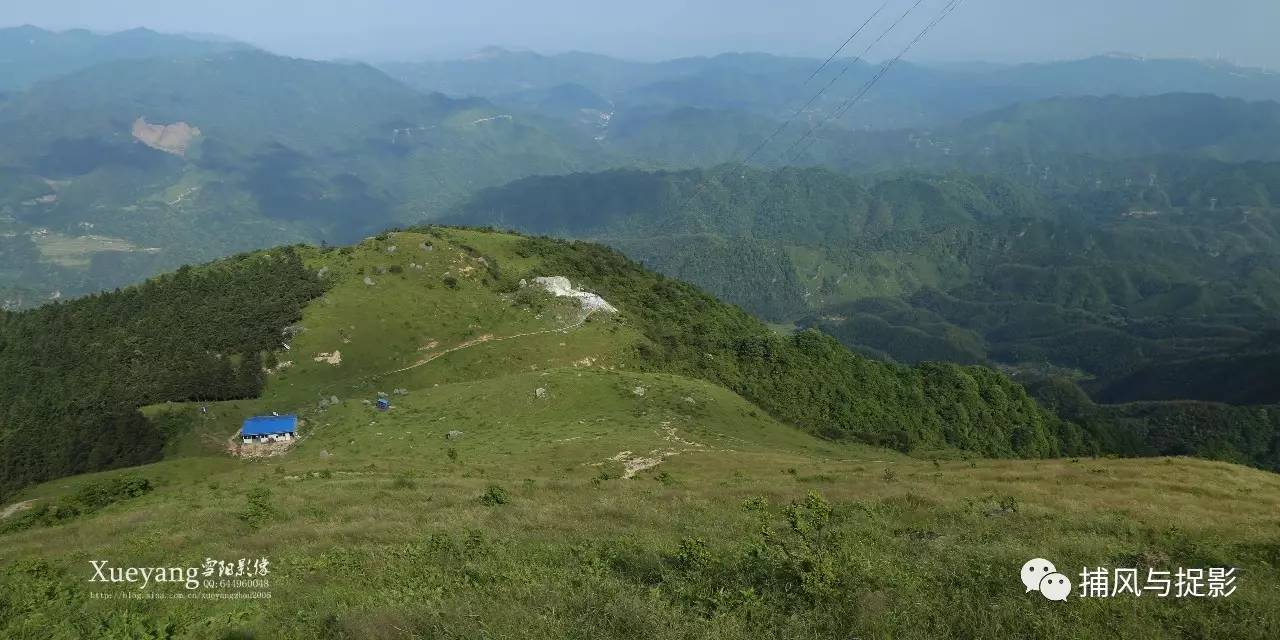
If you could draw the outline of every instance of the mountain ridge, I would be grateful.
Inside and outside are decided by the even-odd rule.
[[[1090,390],[1112,401],[1145,399],[1136,392],[1151,385],[1121,382],[1132,374],[1145,379],[1165,367],[1191,359],[1230,355],[1273,329],[1277,243],[1275,212],[1267,195],[1275,178],[1273,164],[1226,165],[1241,200],[1231,197],[1213,171],[1180,176],[1174,187],[1087,188],[1046,195],[1007,178],[906,172],[857,179],[824,169],[766,170],[729,165],[703,171],[665,172],[620,171],[527,179],[482,192],[445,220],[460,224],[488,224],[605,242],[670,275],[692,281],[768,320],[824,329],[852,347],[864,347],[909,362],[936,360],[997,363],[1034,370],[1056,366],[1076,373]],[[1246,398],[1228,386],[1190,376],[1183,385],[1206,385],[1194,397],[1264,404],[1280,402],[1280,389],[1264,385]]]
[[[975,636],[993,627],[1021,629],[1032,615],[1044,632],[1141,633],[1156,624],[1196,624],[1230,637],[1263,638],[1275,618],[1274,514],[1280,500],[1277,475],[1232,464],[1185,458],[1041,457],[1068,453],[1044,448],[1073,433],[1130,455],[1196,454],[1238,461],[1280,430],[1280,409],[1234,433],[1227,426],[1241,416],[1204,404],[1192,429],[1166,406],[1138,406],[1115,422],[1061,386],[1036,391],[1086,427],[1067,429],[1014,383],[988,368],[933,364],[910,368],[860,359],[814,331],[785,337],[685,284],[653,274],[600,246],[468,229],[430,227],[384,233],[352,247],[285,247],[186,270],[129,290],[0,317],[0,386],[23,383],[9,372],[16,349],[44,364],[45,380],[79,370],[98,380],[20,404],[20,420],[49,407],[93,408],[98,385],[152,392],[135,374],[157,375],[175,396],[149,396],[137,416],[164,445],[143,460],[117,460],[105,470],[23,486],[0,513],[6,560],[0,571],[0,634],[17,639],[94,637],[267,635],[285,639],[376,637],[388,629],[532,638],[728,637]],[[1067,567],[1147,555],[1163,566],[1230,564],[1249,578],[1226,608],[1199,610],[1166,598],[1141,598],[1128,615],[1044,606],[1015,579],[1028,554],[1049,555]],[[207,557],[268,561],[267,582],[248,587],[272,597],[216,598],[197,608],[175,597],[139,598],[124,616],[115,602],[91,595],[97,587],[135,589],[139,584],[97,585],[85,557],[119,567],[202,567]],[[300,437],[287,446],[245,445],[234,437],[246,416],[298,414]],[[15,443],[51,462],[64,445],[73,460],[89,443],[52,439],[49,420],[32,430],[0,431],[5,456]],[[620,310],[584,316],[579,302],[545,292],[529,277],[562,276]],[[187,594],[184,582],[150,581],[148,593]],[[816,437],[811,427],[839,426],[856,441]],[[952,446],[977,447],[997,456],[1030,455],[1032,459],[987,458]],[[86,345],[88,349],[28,349],[36,343]],[[208,382],[255,382],[252,392]],[[856,442],[869,437],[912,454]]]

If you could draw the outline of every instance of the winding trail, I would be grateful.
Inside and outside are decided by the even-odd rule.
[[[486,334],[458,344],[452,347],[431,354],[408,366],[386,372],[357,376],[328,383],[321,389],[321,393],[329,393],[339,386],[355,383],[371,383],[382,378],[418,368],[448,354],[481,344],[492,342],[498,342],[537,335],[556,333],[566,333],[582,326],[592,314],[601,309],[589,309],[577,321],[560,327],[499,337],[495,337],[491,334]]]
[[[19,512],[30,508],[36,499],[32,499],[12,504],[0,511],[0,520],[5,519]]]
[[[512,115],[508,114],[503,114],[499,115],[477,119],[470,124],[473,126],[481,123],[493,121],[502,119],[509,120],[513,120]]]
[[[590,309],[581,318],[572,324],[561,327],[500,337],[494,337],[491,333],[464,342],[447,349],[432,354],[409,366],[372,376],[375,379],[411,370],[427,364],[447,354],[481,344],[492,342],[497,342],[530,336],[554,333],[566,333],[582,326],[586,321],[598,309]]]

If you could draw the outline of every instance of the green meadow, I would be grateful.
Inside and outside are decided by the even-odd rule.
[[[144,410],[168,435],[163,459],[152,464],[55,480],[23,489],[12,501],[32,503],[0,520],[0,636],[7,638],[591,638],[1280,638],[1280,476],[1243,466],[1186,458],[987,459],[960,450],[895,450],[816,437],[709,380],[654,369],[642,356],[639,321],[629,312],[584,314],[574,301],[513,284],[518,279],[555,275],[538,256],[521,254],[518,236],[450,229],[386,234],[346,249],[297,249],[328,284],[264,365],[271,370],[261,397],[247,400],[153,405]],[[1220,598],[1131,597],[1047,599],[1022,587],[1018,570],[1032,557],[1050,558],[1074,582],[1082,567],[1237,568],[1234,594]],[[269,587],[269,599],[176,598],[181,584],[94,584],[91,560],[119,567],[197,567],[207,560],[270,559]],[[302,439],[280,456],[242,459],[227,452],[244,417],[271,412],[298,414]],[[145,488],[113,493],[128,478],[145,480]],[[381,393],[392,403],[386,412],[374,407]]]

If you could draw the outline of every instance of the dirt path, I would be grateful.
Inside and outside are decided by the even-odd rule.
[[[670,426],[670,422],[663,421],[661,428],[661,433],[654,431],[662,440],[684,446],[681,448],[652,449],[647,455],[638,455],[629,450],[624,450],[607,460],[620,463],[624,466],[623,479],[633,479],[637,473],[657,466],[670,457],[691,452],[707,452],[715,450],[704,444],[683,439],[677,435],[677,428]],[[603,463],[597,463],[592,466],[598,466]]]
[[[5,519],[19,512],[30,508],[35,501],[34,499],[15,503],[4,508],[0,513],[0,520]]]
[[[411,370],[427,364],[447,354],[488,342],[497,342],[530,336],[554,333],[563,333],[581,327],[596,310],[592,309],[588,311],[575,323],[561,327],[500,337],[495,337],[491,334],[486,334],[474,339],[466,341],[448,349],[434,353],[409,366],[377,375],[375,379]]]
[[[512,116],[508,114],[499,115],[478,119],[472,122],[471,125],[473,126],[481,123],[493,121],[501,119],[509,120],[513,120]]]

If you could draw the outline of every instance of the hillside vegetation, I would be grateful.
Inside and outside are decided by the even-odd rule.
[[[1252,404],[1280,402],[1280,392],[1267,376],[1246,376],[1245,371],[1264,372],[1275,359],[1272,334],[1280,304],[1280,220],[1269,195],[1279,187],[1272,164],[1184,167],[1167,184],[1036,191],[1014,180],[979,176],[896,173],[872,179],[852,178],[821,169],[759,170],[730,165],[707,171],[667,172],[620,171],[527,179],[477,195],[448,219],[473,224],[493,224],[525,231],[601,240],[672,276],[692,281],[766,319],[820,328],[848,345],[908,362],[998,363],[1036,371],[1075,372],[1092,392],[1109,401],[1184,398]]]
[[[12,495],[21,508],[0,519],[0,633],[7,638],[336,638],[416,635],[563,638],[1025,637],[1044,638],[1185,628],[1227,637],[1268,638],[1280,627],[1274,532],[1280,489],[1274,475],[1227,464],[1185,459],[1046,459],[1072,430],[999,374],[979,367],[891,365],[856,356],[816,332],[780,337],[743,312],[599,246],[464,229],[426,228],[373,237],[354,247],[273,250],[98,298],[98,304],[141,304],[141,292],[166,293],[219,326],[239,327],[202,348],[262,347],[262,386],[257,396],[155,404],[141,411],[165,436],[159,463],[42,483]],[[1023,589],[1017,570],[1030,557],[1050,557],[1061,566],[1239,567],[1238,591],[1229,598],[1048,601]],[[200,566],[206,559],[268,558],[270,599],[184,599],[118,596],[138,589],[91,583],[85,558],[109,559],[113,566]],[[273,411],[300,415],[302,439],[281,455],[249,459],[226,454],[242,418]],[[165,283],[231,276],[222,288],[242,292],[235,321]],[[605,298],[619,313],[585,312],[575,301],[546,295],[530,279],[559,274]],[[48,332],[96,309],[88,302],[8,316],[6,325]],[[259,279],[274,272],[301,307],[300,318],[265,311],[248,292],[281,293]],[[856,442],[877,439],[911,450],[912,456]],[[148,594],[184,592],[182,585],[152,583]],[[128,332],[101,326],[96,336],[129,340]],[[371,405],[381,391],[392,404],[386,412]],[[1035,460],[992,460],[981,455],[1023,455]],[[179,363],[157,357],[157,376]],[[143,308],[174,310],[153,298]]]
[[[322,299],[325,306],[334,304],[334,295],[358,296],[366,306],[394,304],[377,278],[407,279],[415,295],[453,316],[458,310],[448,299],[472,273],[478,290],[470,295],[505,318],[519,318],[521,309],[504,308],[501,296],[518,292],[517,279],[544,274],[565,275],[608,296],[640,337],[625,346],[635,352],[630,366],[691,376],[718,383],[752,401],[777,418],[826,437],[886,445],[902,450],[956,449],[993,457],[1044,457],[1084,451],[1083,435],[1039,408],[1020,387],[993,371],[939,364],[908,369],[855,356],[833,340],[811,331],[783,339],[753,318],[683,283],[657,276],[600,247],[503,237],[504,255],[492,255],[464,243],[446,245],[444,232],[377,241],[357,255],[350,249],[327,249],[326,278],[345,276],[356,282]],[[146,421],[136,411],[138,406],[168,401],[209,401],[254,397],[260,390],[264,368],[275,371],[297,345],[291,344],[302,305],[322,294],[325,286],[292,249],[265,255],[250,255],[198,269],[186,269],[135,288],[3,316],[0,367],[6,381],[3,486],[7,490],[54,477],[152,460],[162,446],[166,424]],[[391,335],[368,347],[386,369],[427,342],[443,343],[445,335],[414,336],[414,322],[407,320]],[[280,374],[318,398],[333,380],[309,381],[292,361]],[[454,339],[456,343],[496,333],[495,318]],[[324,351],[346,351],[342,373],[353,375],[353,349],[334,344]],[[426,273],[441,262],[448,275]],[[330,339],[351,341],[351,329]],[[503,268],[512,259],[523,266]],[[462,263],[449,252],[462,252]]]
[[[186,268],[138,286],[20,313],[0,312],[0,469],[0,497],[31,483],[63,476],[157,460],[164,443],[163,426],[148,421],[136,410],[143,405],[170,401],[211,400],[254,397],[261,391],[263,355],[279,348],[284,327],[300,318],[302,306],[322,291],[320,284],[290,249],[234,258],[196,269]]]
[[[287,58],[232,42],[135,30],[114,34],[0,28],[0,638],[7,640],[537,638],[779,639],[810,638],[1280,638],[1280,153],[1280,75],[1218,63],[1109,56],[1034,65],[920,65],[904,61],[847,111],[839,103],[880,68],[859,59],[821,61],[748,52],[642,63],[577,52],[553,56],[490,49],[466,60],[382,65]],[[1079,567],[1177,573],[1177,595],[1085,597]],[[1029,558],[1049,558],[1077,587],[1063,603],[1027,591],[1018,575]],[[298,439],[244,443],[246,417],[297,416]],[[1184,594],[1186,570],[1232,570],[1231,593]],[[150,575],[146,584],[97,582],[101,563]]]

